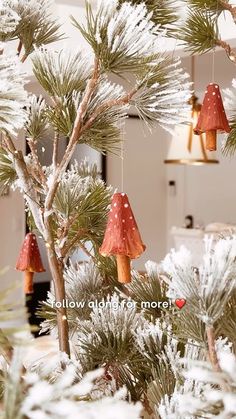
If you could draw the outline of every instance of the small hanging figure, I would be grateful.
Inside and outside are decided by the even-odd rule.
[[[100,247],[99,251],[102,256],[106,256],[115,255],[117,260],[117,265],[118,281],[122,283],[127,283],[131,282],[131,274],[130,259],[136,259],[144,252],[146,247],[143,243],[127,196],[125,193],[115,193],[113,197],[106,230],[102,246]]]
[[[202,133],[206,133],[206,149],[210,151],[216,151],[217,147],[217,143],[216,141],[217,135],[217,131],[229,133],[230,131],[230,127],[226,115],[219,87],[216,83],[210,83],[207,87],[201,110],[199,115],[197,124],[193,132],[197,135],[201,135]]]
[[[25,294],[33,294],[33,277],[35,272],[44,272],[45,270],[43,266],[38,246],[35,234],[31,233],[28,233],[25,238],[22,246],[18,260],[16,265],[16,269],[20,271],[25,271],[24,282],[24,290]]]

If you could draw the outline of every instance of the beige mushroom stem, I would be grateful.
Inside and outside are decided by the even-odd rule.
[[[131,272],[130,259],[128,256],[124,255],[116,255],[117,265],[118,281],[121,283],[130,283],[131,281]]]
[[[209,130],[211,131],[206,131],[206,149],[210,151],[216,151],[217,147],[217,143],[216,138],[217,137],[216,130]]]
[[[34,272],[26,270],[24,276],[24,290],[25,294],[32,294],[33,292],[33,280]]]

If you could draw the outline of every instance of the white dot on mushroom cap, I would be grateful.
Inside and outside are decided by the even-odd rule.
[[[125,220],[123,218],[122,222],[125,223]]]
[[[131,220],[134,218],[131,216],[128,218]]]
[[[125,193],[121,193],[122,196],[125,196]]]
[[[113,203],[115,204],[112,206],[116,207],[117,205],[117,203]]]
[[[115,214],[115,218],[119,217],[117,216],[119,215]]]
[[[217,93],[213,92],[212,95],[215,95]]]
[[[135,230],[135,227],[133,227],[132,230]]]
[[[124,238],[123,236],[123,240],[126,240],[125,236]]]
[[[124,207],[127,208],[130,206],[126,203],[125,205],[124,203]]]
[[[219,86],[215,84],[215,88],[217,88],[217,90]]]

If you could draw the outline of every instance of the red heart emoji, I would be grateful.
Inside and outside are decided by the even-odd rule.
[[[175,301],[175,305],[180,309],[182,309],[186,303],[186,300],[182,298],[183,299],[176,299]]]

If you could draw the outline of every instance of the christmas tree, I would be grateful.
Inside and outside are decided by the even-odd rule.
[[[43,270],[36,243],[36,234],[44,241],[53,282],[47,301],[41,304],[39,314],[45,319],[40,327],[43,332],[50,332],[59,339],[59,352],[52,358],[42,358],[28,365],[23,359],[28,343],[23,331],[1,329],[0,342],[3,358],[0,376],[2,403],[0,413],[3,418],[138,418],[144,414],[154,418],[235,417],[235,304],[236,240],[234,236],[226,237],[214,244],[209,238],[201,266],[193,266],[191,254],[185,249],[171,252],[159,267],[155,262],[147,262],[145,274],[132,270],[130,283],[130,259],[138,257],[144,248],[128,199],[124,192],[116,193],[101,180],[95,166],[73,162],[73,156],[78,144],[86,144],[103,153],[120,153],[123,126],[130,107],[134,107],[148,130],[158,124],[167,129],[181,123],[188,123],[189,101],[191,94],[191,85],[177,58],[162,52],[166,37],[178,38],[194,54],[204,53],[219,46],[225,49],[230,59],[234,62],[234,54],[230,46],[220,39],[216,24],[220,15],[226,9],[235,16],[235,9],[226,2],[184,1],[179,5],[174,1],[136,1],[100,0],[95,7],[86,1],[86,21],[84,25],[74,16],[71,21],[90,46],[91,55],[67,48],[53,49],[53,42],[63,38],[60,27],[50,13],[47,0],[3,0],[0,6],[1,60],[0,119],[1,138],[0,161],[0,185],[2,193],[9,186],[20,190],[24,197],[30,231],[24,243],[16,269],[26,271],[27,290],[34,272]],[[25,60],[31,60],[35,77],[45,93],[45,98],[26,93],[24,67]],[[54,145],[50,165],[42,166],[37,150],[44,135]],[[17,134],[21,128],[24,132],[31,152],[25,157],[17,146]],[[74,265],[70,258],[76,248],[84,249],[90,261]],[[225,146],[225,152],[235,151],[235,122],[232,117],[230,133]],[[3,294],[0,314],[6,319],[17,315],[17,309],[6,305]],[[8,42],[18,39],[17,56],[8,53]],[[58,146],[64,137],[68,140],[65,154],[59,159]],[[234,116],[235,95],[230,89],[226,94]],[[116,74],[119,84],[110,81],[111,74]],[[126,79],[129,90],[123,87],[122,78]],[[186,11],[184,25],[181,9]],[[90,250],[85,246],[88,241],[92,244]]]

